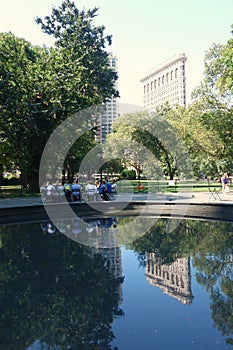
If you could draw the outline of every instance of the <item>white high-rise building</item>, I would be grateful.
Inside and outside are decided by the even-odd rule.
[[[191,287],[190,257],[178,258],[173,262],[169,264],[164,264],[161,255],[160,257],[157,251],[156,253],[146,253],[146,271],[147,281],[153,286],[159,287],[164,293],[171,296],[175,298],[184,304],[191,304],[194,297],[193,298]]]
[[[150,71],[140,80],[143,84],[143,102],[144,108],[150,112],[152,112],[157,108],[155,107],[161,106],[168,102],[170,106],[177,105],[186,106],[186,87],[185,64],[187,58],[184,53],[181,53],[164,62]]]
[[[119,115],[119,98],[113,97],[106,102],[100,117],[99,124],[100,125],[97,129],[96,134],[96,138],[97,142],[101,143],[105,143],[106,141],[106,136],[111,132],[113,123]],[[117,73],[118,67],[118,62],[117,57],[110,53],[109,56],[109,64]],[[116,80],[114,86],[116,90],[118,89],[118,85]]]

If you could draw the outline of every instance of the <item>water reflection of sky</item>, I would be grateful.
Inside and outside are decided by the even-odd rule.
[[[191,267],[191,286],[192,292],[195,297],[190,305],[184,305],[175,299],[165,294],[158,288],[156,288],[147,283],[145,275],[145,269],[142,267],[138,267],[138,261],[134,252],[122,248],[123,272],[126,277],[123,286],[123,302],[122,306],[125,315],[123,319],[117,319],[112,327],[116,338],[114,342],[120,349],[133,349],[137,350],[144,349],[159,349],[163,350],[178,349],[230,349],[230,346],[226,346],[219,331],[213,328],[213,321],[211,317],[210,304],[210,299],[208,294],[194,279],[195,269]]]
[[[1,314],[2,343],[1,348],[8,349],[14,348],[31,350],[48,349],[115,350],[194,349],[232,349],[233,325],[233,271],[232,267],[233,247],[233,224],[183,221],[173,233],[163,234],[168,221],[164,219],[158,221],[146,235],[125,246],[113,245],[107,248],[102,246],[89,247],[78,244],[71,234],[70,223],[62,228],[69,228],[69,235],[64,235],[48,222],[35,224],[0,226],[0,282],[2,287],[1,298],[2,305]],[[112,220],[95,220],[94,226],[99,239],[103,235],[106,239],[118,226],[118,233],[123,236],[125,219],[115,218]],[[89,229],[91,224],[90,219],[86,224]],[[76,229],[73,234],[77,236],[79,233]],[[85,234],[94,233],[88,229]]]

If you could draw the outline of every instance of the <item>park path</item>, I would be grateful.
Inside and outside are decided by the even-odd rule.
[[[163,193],[147,194],[143,193],[131,194],[119,194],[116,201],[124,201],[128,202],[133,201],[147,201],[170,202],[177,201],[183,203],[195,203],[204,204],[217,203],[228,204],[233,203],[233,191],[232,191],[228,193],[220,193],[219,196],[221,198],[213,198],[209,192],[197,192],[189,193],[191,192],[167,193]],[[4,199],[0,197],[0,208],[8,208],[34,206],[43,205],[42,201],[39,195],[35,197],[17,197]]]

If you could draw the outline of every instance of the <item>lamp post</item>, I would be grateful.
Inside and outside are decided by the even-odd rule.
[[[4,165],[0,164],[0,197],[2,197],[2,191],[3,177],[3,166]]]
[[[96,140],[99,144],[103,144],[106,143],[106,135],[110,133],[110,129],[112,124],[110,122],[108,123],[104,123],[96,124],[93,128],[94,131],[96,136]],[[100,166],[99,172],[100,176],[100,182],[102,182],[103,178],[103,168],[102,170],[103,165]],[[100,162],[100,164],[102,164],[103,159],[102,154],[103,154],[101,149]]]
[[[139,190],[140,192],[141,180],[140,178],[141,174],[141,170],[140,163],[139,161],[138,172],[138,182]]]

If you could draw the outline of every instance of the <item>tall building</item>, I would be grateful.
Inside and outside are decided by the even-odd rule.
[[[111,132],[113,123],[119,115],[119,99],[114,97],[111,97],[106,103],[103,108],[103,112],[101,113],[100,118],[98,122],[99,126],[97,127],[96,134],[96,141],[100,143],[106,143],[106,136]],[[118,62],[117,57],[110,53],[109,56],[109,64],[117,73],[118,67]],[[116,80],[114,86],[117,91],[118,85]]]
[[[143,84],[143,100],[144,108],[150,112],[153,112],[156,108],[156,107],[164,105],[167,102],[172,106],[177,104],[186,107],[186,87],[185,64],[187,58],[184,53],[181,53],[164,62],[150,71],[140,80]]]
[[[171,264],[164,264],[162,258],[158,255],[154,253],[146,253],[146,271],[147,281],[153,286],[159,287],[164,293],[176,299],[180,302],[184,304],[191,304],[194,297],[193,298],[191,287],[190,259],[189,257],[183,258],[179,258]]]
[[[117,293],[118,291],[118,299],[120,305],[123,301],[122,296],[122,285],[124,278],[122,275],[122,262],[121,247],[119,246],[115,236],[116,227],[113,226],[117,224],[115,218],[100,218],[94,222],[94,231],[92,231],[92,257],[99,253],[105,260],[105,265],[108,269],[109,273],[119,282]]]

